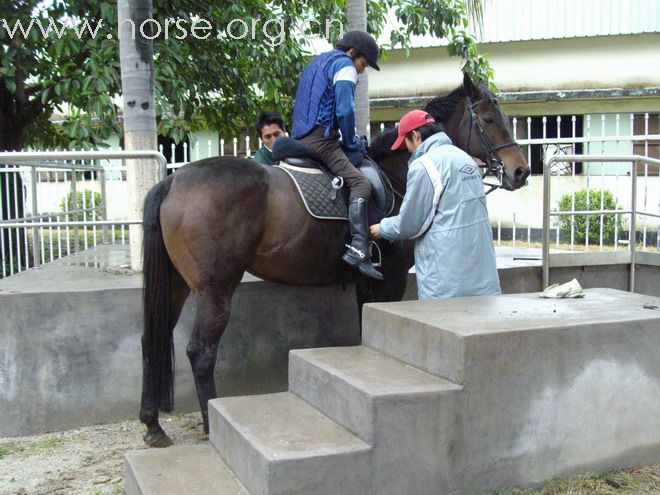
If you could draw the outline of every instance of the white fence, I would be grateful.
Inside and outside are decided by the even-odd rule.
[[[3,181],[0,193],[0,198],[12,198],[6,212],[0,210],[2,245],[2,277],[32,266],[34,256],[28,228],[9,230],[8,222],[25,223],[24,217],[40,218],[43,223],[52,223],[39,237],[39,261],[43,263],[100,242],[128,243],[127,187],[124,166],[119,158],[100,161],[78,161],[66,171],[41,166],[0,167],[0,178],[19,174],[22,181]],[[487,197],[496,243],[524,247],[540,247],[543,222],[543,164],[552,154],[635,155],[657,158],[660,149],[659,114],[604,114],[600,115],[553,116],[513,118],[515,136],[536,173],[530,177],[527,186],[515,192],[497,190]],[[556,163],[552,170],[553,182],[550,200],[551,210],[557,210],[563,195],[574,197],[581,190],[590,191],[597,204],[605,200],[604,191],[610,191],[619,210],[632,210],[630,163],[603,161]],[[200,143],[174,145],[160,152],[170,155],[167,171],[173,171],[189,161],[214,156],[251,156],[261,144],[247,136]],[[556,248],[566,249],[601,250],[627,249],[630,236],[628,222],[616,222],[614,238],[601,235],[596,243],[586,240],[581,246],[574,236],[562,235],[559,223],[554,223],[552,237]],[[660,214],[660,170],[645,164],[637,168],[638,207],[655,215]],[[660,220],[652,215],[637,222],[637,235],[640,250],[660,250]],[[74,186],[81,195],[80,211],[70,211],[66,198]],[[78,243],[73,238],[73,226],[54,225],[62,220],[71,222],[74,215],[83,222]],[[103,230],[89,222],[97,217],[114,224]],[[96,202],[99,194],[102,198],[102,217],[93,216],[99,212]],[[22,195],[17,194],[17,187],[23,187]],[[16,240],[22,238],[16,253]],[[17,204],[19,196],[23,198],[22,205]],[[111,230],[113,235],[101,236]],[[121,153],[117,150],[102,153]]]
[[[544,190],[542,177],[543,165],[552,155],[582,154],[587,155],[639,155],[657,159],[660,152],[659,114],[615,114],[513,118],[514,136],[522,148],[533,170],[526,187],[514,193],[496,191],[488,197],[491,219],[496,228],[495,239],[499,244],[506,241],[518,246],[533,246],[540,240],[540,230],[543,223],[542,199]],[[552,174],[556,184],[552,189],[551,204],[553,209],[558,209],[562,195],[573,195],[579,191],[611,191],[615,202],[623,209],[631,209],[630,185],[631,175],[629,162],[556,162],[553,166]],[[655,213],[660,213],[660,171],[645,164],[638,169],[639,200],[644,208]],[[658,222],[651,218],[645,218],[639,223],[645,242],[651,242],[658,249]],[[618,244],[619,238],[615,238],[614,245]],[[598,243],[602,249],[603,238]]]

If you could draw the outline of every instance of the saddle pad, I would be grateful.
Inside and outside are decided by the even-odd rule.
[[[304,204],[309,214],[317,219],[348,220],[348,214],[347,207],[340,191],[336,191],[334,195],[332,184],[333,177],[326,173],[318,169],[296,167],[282,162],[275,166],[281,169],[290,176],[297,188]],[[334,201],[331,196],[335,196]]]

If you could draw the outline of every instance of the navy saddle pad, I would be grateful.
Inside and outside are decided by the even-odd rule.
[[[347,219],[348,188],[344,186],[340,191],[335,188],[342,182],[333,177],[323,165],[317,153],[301,142],[288,137],[280,137],[275,142],[273,148],[273,158],[281,162],[278,166],[288,174],[296,184],[298,190],[309,213],[316,218],[329,219]],[[372,185],[372,194],[369,204],[369,223],[377,223],[392,212],[394,205],[394,195],[390,181],[378,165],[371,158],[357,152],[347,152],[348,159],[362,172]]]

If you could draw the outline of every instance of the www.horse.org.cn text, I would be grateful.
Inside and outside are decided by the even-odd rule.
[[[161,21],[154,19],[146,19],[137,24],[131,19],[122,20],[118,28],[122,30],[129,29],[131,38],[135,39],[137,34],[146,39],[173,39],[182,40],[192,38],[196,40],[223,39],[261,41],[272,47],[281,45],[288,35],[297,39],[318,37],[323,28],[325,38],[329,40],[334,30],[339,38],[345,33],[343,23],[335,19],[326,19],[325,25],[316,20],[306,20],[288,29],[283,19],[233,19],[221,28],[215,27],[208,19],[196,18],[191,20],[167,18]],[[91,21],[87,19],[79,20],[70,19],[36,18],[18,19],[12,22],[5,19],[0,19],[0,30],[4,30],[10,39],[20,38],[27,39],[33,32],[45,38],[55,38],[59,39],[72,34],[78,39],[89,38],[93,39],[102,38],[113,39],[116,35],[113,29],[104,29],[104,20]]]

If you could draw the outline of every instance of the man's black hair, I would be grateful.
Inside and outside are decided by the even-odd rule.
[[[283,119],[278,113],[271,111],[262,111],[256,124],[255,123],[255,128],[258,136],[261,138],[261,131],[264,127],[268,125],[275,124],[279,126],[283,131],[287,131],[286,130]]]
[[[431,122],[420,127],[406,134],[406,138],[412,141],[413,139],[413,132],[418,131],[421,136],[422,142],[426,140],[429,137],[435,134],[444,130],[444,128],[441,123],[435,122]]]
[[[357,58],[363,56],[367,57],[361,52],[353,47],[343,46],[337,46],[336,49],[342,51],[346,53],[347,52],[351,49],[353,48],[355,50],[351,58],[354,62]]]

